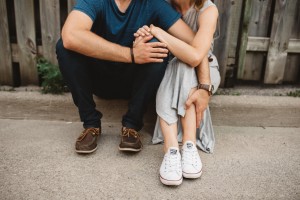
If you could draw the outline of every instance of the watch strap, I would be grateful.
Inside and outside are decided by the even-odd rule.
[[[203,89],[207,91],[210,96],[211,96],[214,89],[214,86],[211,84],[200,84],[202,83],[198,84],[197,90],[198,89]]]

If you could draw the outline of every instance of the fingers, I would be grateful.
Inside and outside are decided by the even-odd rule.
[[[162,63],[164,60],[165,59],[157,58],[150,58],[148,61],[152,63]]]
[[[152,58],[164,58],[168,56],[168,54],[166,53],[151,53],[150,56]]]
[[[191,95],[186,102],[186,108],[188,109],[192,104],[195,100],[195,97],[192,95]]]
[[[196,127],[199,128],[200,126],[201,116],[202,115],[197,113],[196,118]]]
[[[135,46],[144,39],[142,38],[144,37],[138,36],[140,37],[136,37],[134,43],[133,41],[134,45]]]
[[[152,47],[151,46],[150,53],[157,54],[166,54],[167,55],[169,51],[167,50],[169,49],[157,47],[154,48]]]
[[[134,33],[134,34],[135,37],[144,36],[142,37],[147,36],[151,35],[150,30],[150,28],[146,25],[144,25],[144,26],[138,29],[136,33]]]
[[[153,38],[153,34],[148,36],[140,36],[135,39],[133,46],[135,50],[134,52],[135,56],[135,62],[139,64],[148,63],[159,63],[164,62],[164,58],[168,57],[169,50],[166,47],[168,46],[164,43],[160,42],[148,42]]]
[[[165,44],[163,43],[157,42],[156,44],[150,43],[146,44],[149,45],[151,48],[150,53],[150,57],[153,58],[164,58],[168,56],[168,52],[169,52],[167,48],[165,48]]]
[[[151,59],[152,58],[153,58],[155,62],[162,62],[163,60],[159,58],[166,58],[168,55],[168,50],[163,48],[152,48],[149,55]]]
[[[167,45],[165,43],[159,42],[152,42],[148,44],[150,46],[154,48],[159,48],[159,47],[163,48],[167,48]]]
[[[203,116],[203,112],[197,112],[196,115],[196,124],[197,128],[200,128],[200,124],[202,120]]]
[[[146,43],[154,37],[151,35],[147,35],[149,36],[141,37],[141,41],[144,43]]]

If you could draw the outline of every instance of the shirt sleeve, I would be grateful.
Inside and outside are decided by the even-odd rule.
[[[156,2],[156,5],[154,6],[156,11],[155,11],[157,19],[157,26],[158,26],[164,30],[167,31],[177,20],[181,18],[181,14],[179,13],[171,7],[171,5],[165,0],[151,0]]]
[[[96,18],[99,13],[101,13],[102,9],[103,1],[101,0],[77,0],[77,2],[74,7],[73,10],[77,10],[82,12],[88,15],[92,20],[93,21],[95,21]]]

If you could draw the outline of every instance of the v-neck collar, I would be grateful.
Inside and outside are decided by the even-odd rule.
[[[131,0],[131,1],[126,10],[124,11],[126,12],[121,12],[118,6],[115,1],[116,0],[111,0],[115,9],[119,14],[124,15],[128,12],[129,9],[130,11],[131,6],[132,8],[133,2],[135,0]]]

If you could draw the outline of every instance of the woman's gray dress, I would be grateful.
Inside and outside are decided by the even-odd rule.
[[[159,117],[161,118],[169,124],[178,123],[178,141],[182,142],[182,131],[180,117],[185,115],[185,103],[192,88],[195,88],[198,84],[197,77],[195,71],[195,69],[190,67],[176,58],[173,58],[168,65],[163,79],[158,90],[156,98],[156,111],[158,115],[152,140],[152,144],[163,143],[163,136],[159,121]],[[200,126],[196,131],[197,145],[202,151],[209,153],[213,152],[215,140],[209,107],[204,111],[204,116]],[[207,7],[215,5],[209,0],[207,0],[200,11],[198,11],[192,6],[182,19],[196,32],[198,29],[198,17]],[[216,57],[212,54],[213,46],[213,41],[208,56],[213,59],[210,63],[209,61],[211,81],[214,86],[214,93],[217,89],[220,82],[220,77],[218,63]]]

